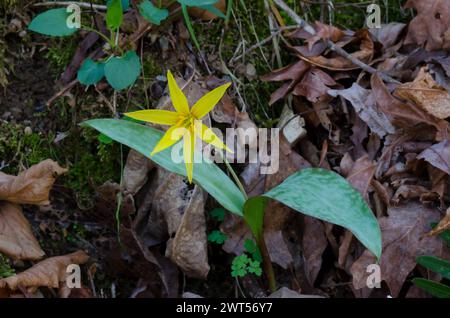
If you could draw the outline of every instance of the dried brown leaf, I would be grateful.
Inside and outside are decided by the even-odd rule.
[[[0,172],[0,200],[4,200],[15,203],[24,204],[49,205],[49,192],[57,176],[67,172],[67,169],[62,168],[55,162],[49,159],[37,164],[24,171],[17,176],[13,176]]]
[[[12,290],[16,290],[20,286],[24,288],[32,290],[41,287],[58,288],[61,282],[65,281],[68,275],[66,271],[68,266],[72,264],[83,264],[88,261],[89,257],[84,251],[78,251],[73,253],[61,256],[52,257],[44,260],[35,265],[23,272],[0,280],[0,288],[4,288],[7,287]]]
[[[40,247],[38,242],[34,236],[32,229],[29,223],[22,213],[21,207],[15,204],[6,202],[0,202],[0,251],[10,257],[15,259],[26,260],[37,260],[41,258],[46,254],[44,252]]]

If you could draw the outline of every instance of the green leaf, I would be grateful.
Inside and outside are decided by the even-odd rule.
[[[160,25],[161,21],[165,20],[168,16],[170,12],[166,9],[161,9],[153,5],[153,3],[148,0],[143,0],[145,1],[141,2],[138,6],[140,14],[147,20],[152,23],[158,25]]]
[[[224,220],[225,216],[225,210],[222,208],[214,208],[210,213],[212,217],[221,222],[222,221]]]
[[[443,277],[447,279],[450,279],[450,262],[433,256],[420,256],[416,258],[417,263],[418,263],[423,266],[430,270],[439,274]]]
[[[106,16],[106,23],[108,28],[113,31],[119,28],[121,25],[123,21],[123,17],[122,2],[121,0],[111,0],[108,5]]]
[[[78,75],[77,76],[79,82],[85,85],[91,85],[95,84],[101,80],[103,78],[104,74],[104,65],[105,64],[96,62],[91,59],[86,59],[83,63],[78,71]]]
[[[95,119],[84,122],[82,125],[91,127],[95,129],[116,141],[136,150],[145,156],[150,158],[150,154],[163,135],[163,132],[144,125],[137,124],[126,120],[108,119]],[[194,181],[219,202],[223,207],[231,212],[241,216],[243,215],[244,197],[238,188],[217,165],[205,160],[201,163],[194,163]],[[186,176],[186,170],[183,162],[175,163],[171,157],[171,147],[151,157],[154,162],[166,169],[174,173],[181,175]]]
[[[345,179],[334,172],[322,169],[311,168],[302,170],[288,177],[285,181],[262,196],[248,199],[244,206],[244,217],[257,241],[262,237],[262,225],[264,217],[264,210],[269,198],[280,202],[299,212],[343,227],[351,231],[379,260],[382,248],[381,233],[377,220],[358,191],[353,188]]]
[[[112,139],[105,135],[103,134],[101,134],[98,136],[98,140],[102,143],[108,145],[106,144],[110,144],[114,141]]]
[[[443,232],[444,233],[439,234],[439,237],[445,241],[447,246],[450,247],[450,229]],[[434,222],[430,224],[432,229],[433,229],[439,224],[435,222]]]
[[[217,16],[221,18],[226,19],[226,17],[218,8],[213,5],[203,5],[198,7],[204,10],[208,11]]]
[[[218,2],[220,0],[176,0],[182,5],[198,7],[199,7],[207,5],[212,5]]]
[[[450,298],[450,287],[447,286],[433,281],[421,278],[414,278],[412,281],[415,285],[432,295],[439,298]]]
[[[208,235],[208,241],[219,244],[223,244],[227,239],[227,236],[223,233],[221,231],[215,230]]]
[[[121,0],[122,7],[122,11],[124,12],[128,10],[130,6],[130,0]],[[107,6],[110,6],[110,4],[112,0],[108,0],[107,2]]]
[[[105,76],[108,82],[113,88],[117,90],[121,90],[130,86],[134,83],[140,74],[141,70],[141,66],[139,58],[135,51],[127,51],[123,57],[113,57],[108,60],[105,64]]]
[[[53,36],[68,36],[73,34],[78,30],[75,28],[69,28],[67,25],[67,20],[72,13],[67,12],[65,8],[59,8],[57,9],[52,9],[44,12],[36,16],[31,22],[28,27],[29,30],[46,35]]]
[[[262,262],[262,256],[258,247],[255,242],[251,239],[246,239],[244,242],[244,247],[248,253],[250,253],[255,261]]]

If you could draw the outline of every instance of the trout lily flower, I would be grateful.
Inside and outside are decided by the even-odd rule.
[[[208,143],[218,148],[232,152],[209,127],[201,123],[201,119],[209,113],[222,98],[231,83],[225,84],[209,92],[201,98],[190,108],[186,97],[176,82],[171,72],[169,70],[167,74],[170,96],[175,112],[164,110],[144,110],[127,113],[125,113],[126,116],[137,120],[158,124],[171,126],[164,135],[152,151],[151,156],[175,144],[183,137],[183,155],[189,182],[191,183],[193,178],[193,171],[194,153],[196,141],[196,136]]]

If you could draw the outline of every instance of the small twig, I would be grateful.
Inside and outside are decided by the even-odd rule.
[[[268,43],[275,37],[279,35],[283,32],[290,29],[296,29],[299,27],[297,26],[287,26],[285,27],[280,27],[277,31],[272,33],[270,36],[255,44],[250,47],[244,52],[238,56],[234,57],[230,60],[230,63],[233,63],[242,58],[242,57],[247,55],[254,50]]]
[[[63,95],[72,88],[79,82],[77,81],[79,80],[75,79],[62,88],[61,90],[54,95],[47,101],[46,106],[49,107],[52,103]]]
[[[91,9],[93,9],[105,11],[107,10],[107,6],[105,5],[101,5],[88,3],[84,2],[58,1],[53,1],[51,2],[47,2],[37,3],[33,4],[33,7],[57,6],[67,6],[71,4],[73,4],[77,5],[82,8]]]
[[[331,40],[326,40],[326,43],[329,49],[333,51],[352,62],[355,65],[359,67],[365,71],[371,74],[378,73],[382,79],[386,82],[391,83],[400,84],[400,82],[386,74],[377,70],[374,68],[364,63],[350,54],[340,47],[336,46]],[[316,35],[315,29],[304,20],[294,11],[282,0],[272,0],[282,9],[302,28],[308,33],[312,35]]]

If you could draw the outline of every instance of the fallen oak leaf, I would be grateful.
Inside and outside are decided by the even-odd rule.
[[[29,223],[22,213],[21,207],[15,204],[6,202],[0,202],[0,252],[14,259],[25,260],[37,260],[41,258],[46,254],[44,252],[40,247],[38,242],[34,236],[31,227]]]
[[[90,257],[83,251],[80,250],[70,254],[48,258],[40,262],[23,272],[0,280],[0,289],[7,287],[11,290],[16,290],[19,286],[27,289],[28,290],[33,290],[40,287],[58,288],[61,282],[65,281],[67,277],[67,267],[72,264],[76,264],[80,265],[86,263]]]
[[[15,203],[24,204],[47,205],[49,204],[49,192],[55,180],[56,176],[60,175],[68,171],[67,169],[60,167],[54,160],[47,159],[35,165],[24,171],[17,176],[13,176],[0,172],[0,200],[4,200]]]

